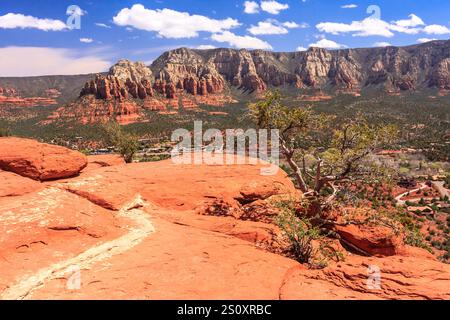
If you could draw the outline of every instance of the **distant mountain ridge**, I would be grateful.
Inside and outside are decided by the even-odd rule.
[[[42,96],[55,89],[61,93],[57,99],[60,103],[73,102],[56,111],[51,119],[68,118],[75,118],[85,123],[104,121],[113,118],[123,123],[140,121],[144,110],[156,110],[160,112],[172,112],[180,108],[196,108],[200,103],[219,106],[235,101],[234,93],[239,91],[243,94],[252,93],[258,94],[273,88],[298,90],[299,96],[307,92],[317,93],[328,92],[353,94],[357,95],[366,89],[374,89],[393,94],[404,92],[418,92],[431,88],[447,92],[450,88],[450,39],[403,47],[389,47],[336,50],[330,51],[319,47],[300,52],[275,52],[258,50],[218,49],[203,50],[182,48],[165,52],[149,66],[141,62],[122,60],[112,66],[108,73],[93,75],[71,76],[56,76],[21,78],[0,78],[0,87],[13,88],[24,96]]]
[[[2,88],[4,92],[9,91],[14,91],[18,95],[25,98],[36,97],[44,97],[48,95],[49,90],[54,90],[59,92],[58,101],[60,103],[65,103],[77,98],[84,83],[96,75],[94,74],[86,74],[84,75],[64,75],[44,76],[22,77],[0,77],[0,88]]]
[[[347,91],[357,91],[369,87],[378,87],[390,92],[417,90],[431,87],[446,90],[450,90],[450,41],[434,41],[428,43],[405,47],[393,47],[337,50],[331,51],[319,48],[311,48],[305,52],[282,53],[258,50],[215,49],[201,50],[182,48],[164,53],[148,67],[141,63],[133,63],[124,59],[113,66],[107,76],[99,76],[85,85],[81,95],[95,94],[100,98],[107,99],[111,98],[126,99],[129,93],[133,98],[143,99],[154,96],[154,91],[170,99],[174,98],[178,90],[193,95],[204,95],[221,93],[228,87],[234,87],[247,92],[262,92],[271,87],[291,86],[297,88],[331,89]]]

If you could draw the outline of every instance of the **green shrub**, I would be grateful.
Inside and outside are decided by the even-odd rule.
[[[276,221],[278,225],[289,242],[293,256],[299,263],[311,263],[314,255],[314,250],[312,245],[312,241],[320,237],[319,229],[311,225],[310,221],[297,217],[293,203],[291,201],[280,203],[277,206],[281,209]]]
[[[137,137],[129,133],[124,132],[122,128],[117,122],[111,122],[103,126],[107,137],[107,143],[114,145],[117,150],[123,157],[126,163],[131,163],[133,160],[134,154],[138,151],[139,147],[139,142]]]
[[[399,223],[403,226],[403,231],[405,234],[405,243],[408,245],[425,249],[431,251],[430,247],[426,243],[424,237],[420,231],[420,227],[417,222],[415,218],[413,218],[405,209],[398,208],[395,212],[388,211],[383,214],[387,215],[391,219]]]
[[[434,248],[439,249],[440,249],[441,245],[438,241],[432,241],[431,244]]]

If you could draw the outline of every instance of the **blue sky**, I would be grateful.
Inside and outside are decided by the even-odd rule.
[[[103,71],[118,59],[125,58],[149,63],[164,51],[183,46],[198,48],[227,47],[287,51],[304,50],[311,46],[319,46],[331,49],[396,45],[408,45],[435,39],[450,39],[450,1],[446,0],[255,0],[210,1],[204,0],[160,0],[156,1],[106,0],[43,0],[39,1],[21,0],[0,0],[0,76],[18,76],[48,74],[67,74]],[[69,5],[76,5],[81,9],[78,13],[81,22],[80,29],[72,29],[66,26],[67,17],[66,12]],[[378,6],[368,12],[368,6]]]

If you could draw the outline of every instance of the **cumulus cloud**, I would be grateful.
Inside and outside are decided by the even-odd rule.
[[[51,75],[68,75],[93,73],[106,71],[111,65],[110,61],[99,57],[98,52],[81,52],[71,49],[40,47],[5,47],[0,49],[0,76],[28,76]]]
[[[248,14],[255,14],[259,12],[259,8],[260,8],[258,3],[254,1],[245,1],[244,4],[244,12]]]
[[[391,31],[389,27],[389,23],[382,20],[369,17],[361,21],[354,21],[350,24],[330,22],[323,22],[316,25],[317,29],[322,32],[329,33],[335,35],[346,33],[353,33],[353,36],[376,36],[391,37],[394,35]]]
[[[409,17],[409,19],[399,20],[394,22],[395,25],[402,27],[414,27],[421,26],[425,25],[424,21],[421,18],[414,14],[410,14]]]
[[[247,30],[253,35],[274,35],[287,34],[288,32],[287,28],[284,27],[280,25],[277,25],[270,21],[260,21],[257,26],[252,26]]]
[[[288,22],[290,21],[282,23],[283,26],[290,29],[299,28],[308,28],[309,26],[309,24],[307,23],[303,23],[299,24],[295,22]]]
[[[443,35],[450,34],[450,30],[449,28],[445,26],[439,25],[433,24],[435,25],[429,25],[424,28],[424,32],[428,34],[441,35]]]
[[[298,24],[295,22],[289,21],[291,22],[284,22],[282,23],[273,19],[269,19],[265,21],[260,21],[257,25],[253,25],[247,30],[253,35],[277,35],[286,34],[289,32],[288,29],[302,28],[306,28],[308,24]]]
[[[300,46],[296,48],[296,51],[303,52],[303,51],[307,51],[308,49],[302,46]]]
[[[408,34],[416,34],[420,32],[422,28],[417,28],[420,26],[424,26],[425,24],[421,18],[413,14],[410,14],[408,19],[401,20],[395,21],[390,25],[390,29],[397,32]]]
[[[262,40],[255,37],[247,36],[240,36],[228,31],[220,33],[216,33],[211,36],[211,39],[218,42],[225,43],[233,47],[239,48],[254,49],[258,49],[269,50],[273,49],[270,44]]]
[[[154,10],[145,8],[142,4],[136,4],[129,8],[124,8],[113,18],[113,22],[117,25],[131,27],[142,30],[157,32],[158,36],[166,38],[191,38],[198,37],[199,32],[221,33],[227,30],[240,26],[240,24],[237,20],[230,18],[222,20],[212,19],[208,17],[200,15],[192,15],[186,12],[181,12],[169,9],[160,9]]]
[[[288,4],[285,4],[272,0],[268,1],[261,1],[261,5],[260,5],[262,10],[271,14],[278,15],[281,11],[286,10],[290,7],[289,6]]]
[[[61,31],[67,29],[67,25],[63,22],[59,20],[49,19],[45,19],[37,18],[29,15],[17,14],[13,13],[9,13],[4,15],[0,16],[0,28],[7,29],[11,29],[22,28],[20,29],[30,28],[37,29],[45,31]]]
[[[327,49],[332,50],[339,49],[343,49],[348,47],[346,46],[338,43],[334,41],[324,38],[314,43],[310,44],[309,46],[311,47],[315,47]]]
[[[360,21],[354,21],[348,24],[344,23],[324,22],[317,24],[316,26],[319,31],[336,35],[347,33],[350,33],[354,36],[364,37],[371,36],[393,37],[395,32],[413,35],[423,32],[429,34],[441,35],[450,34],[450,30],[447,26],[432,24],[434,25],[426,25],[424,21],[421,18],[414,14],[410,14],[407,19],[405,19],[389,22],[377,18],[369,17]]]

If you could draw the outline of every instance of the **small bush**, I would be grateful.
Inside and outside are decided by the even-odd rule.
[[[121,126],[118,123],[112,122],[104,125],[104,129],[106,133],[108,142],[109,144],[113,144],[117,150],[123,157],[126,163],[131,163],[135,154],[139,150],[139,145],[138,138],[131,134],[124,132]]]
[[[293,203],[282,203],[277,206],[281,209],[276,221],[278,225],[289,242],[291,246],[291,252],[296,260],[301,263],[310,263],[314,255],[314,250],[312,245],[312,241],[320,237],[319,229],[312,226],[308,220],[297,217]]]

